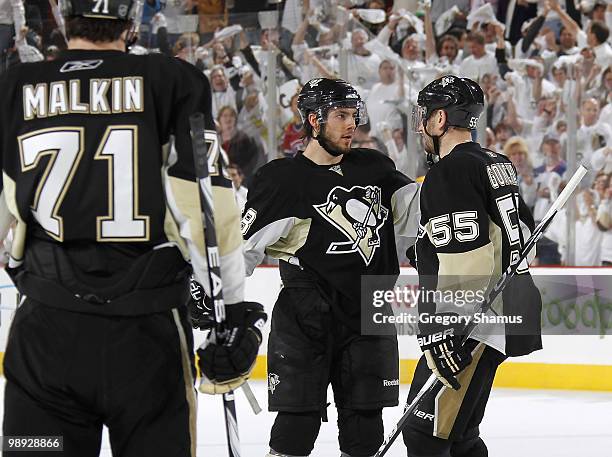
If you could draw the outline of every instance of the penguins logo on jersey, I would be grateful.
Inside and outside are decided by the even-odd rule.
[[[385,222],[390,211],[381,204],[381,188],[374,186],[355,186],[349,189],[337,185],[329,193],[325,203],[313,206],[321,216],[344,234],[348,241],[332,242],[327,249],[327,254],[347,254],[356,252],[360,254],[366,265],[370,264],[376,250],[380,245],[380,238],[379,231]]]
[[[274,373],[269,373],[268,378],[268,388],[270,391],[273,395],[276,388],[280,383],[280,376]]]

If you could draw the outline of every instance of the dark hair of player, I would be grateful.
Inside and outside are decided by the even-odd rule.
[[[128,30],[131,25],[129,21],[110,19],[96,19],[77,16],[69,18],[66,23],[66,33],[68,39],[75,38],[81,38],[93,42],[111,42],[119,39],[124,31]]]

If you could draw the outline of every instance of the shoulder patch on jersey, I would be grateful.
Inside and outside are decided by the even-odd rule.
[[[64,73],[76,71],[91,70],[98,68],[103,62],[102,58],[95,60],[70,61],[63,64],[59,71],[60,73]]]
[[[386,221],[389,210],[382,205],[382,193],[380,188],[376,186],[354,186],[349,189],[337,185],[329,192],[326,202],[313,206],[318,213],[328,222],[338,229],[349,241],[333,242],[329,245],[326,254],[342,254],[359,253],[366,265],[369,265],[380,243],[379,231]]]
[[[481,149],[485,152],[485,153],[491,157],[497,157],[498,155],[498,154],[488,149],[484,148]]]

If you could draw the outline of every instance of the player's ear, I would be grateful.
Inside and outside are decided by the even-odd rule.
[[[436,116],[437,123],[443,128],[447,123],[447,113],[445,110],[441,109],[437,111]]]
[[[308,116],[308,121],[312,127],[313,131],[313,134],[318,134],[320,127],[317,115],[316,113],[309,113]]]

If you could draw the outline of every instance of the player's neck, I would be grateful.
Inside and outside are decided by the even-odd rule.
[[[471,133],[468,131],[458,131],[450,130],[442,137],[440,147],[440,158],[442,158],[449,154],[457,145],[468,142],[472,141]]]
[[[333,165],[339,163],[342,159],[342,155],[338,156],[333,156],[323,149],[319,143],[315,140],[311,140],[308,144],[306,148],[303,153],[303,157],[304,156],[313,162],[318,165]]]
[[[115,50],[125,52],[125,41],[121,38],[114,41],[106,42],[94,42],[80,38],[71,38],[68,42],[68,49],[73,50],[102,50],[100,51]]]

